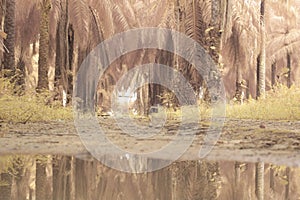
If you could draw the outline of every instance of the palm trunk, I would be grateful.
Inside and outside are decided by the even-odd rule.
[[[12,175],[11,175],[8,173],[3,173],[1,174],[0,175],[0,179],[1,177],[0,181],[1,180],[6,183],[5,185],[1,186],[0,187],[0,200],[10,200],[11,198],[12,182]]]
[[[237,50],[235,54],[235,58],[236,74],[236,90],[235,97],[237,100],[237,101],[241,103],[242,101],[242,83],[242,73],[240,61],[240,54],[238,50]],[[238,31],[234,29],[234,36],[235,44],[239,44],[239,36],[240,38]]]
[[[241,170],[240,166],[240,162],[235,162],[235,177],[234,190],[233,192],[234,198],[232,199],[237,200],[238,200],[238,189],[240,182]]]
[[[138,89],[138,95],[137,95],[139,103],[139,114],[144,115],[148,115],[149,105],[149,85],[147,84],[143,86]]]
[[[63,157],[59,156],[55,159],[58,164],[53,166],[53,186],[54,184],[53,191],[53,197],[54,199],[67,200],[74,199],[74,186],[75,183],[74,177],[72,177],[71,178],[73,172],[70,170],[74,170],[70,167],[72,167],[72,157],[68,157],[64,156]],[[66,172],[70,172],[71,173],[66,173]],[[74,182],[71,182],[71,180],[74,181]]]
[[[265,83],[266,69],[265,65],[266,59],[266,52],[265,48],[266,44],[265,25],[264,15],[265,11],[265,0],[261,0],[260,12],[261,18],[260,18],[261,36],[261,50],[259,55],[258,74],[258,88],[257,97],[264,98],[265,98]]]
[[[86,177],[86,170],[88,170],[87,161],[78,159],[76,160],[75,171],[75,180],[76,178],[75,187],[75,193],[76,199],[88,199],[86,198],[88,195],[88,190],[87,179],[89,179],[90,178]]]
[[[236,93],[240,94],[241,90],[242,76],[239,62],[237,63],[236,64]]]
[[[36,165],[36,199],[39,200],[45,200],[46,198],[46,177],[47,177],[46,173],[46,169],[44,165],[40,163],[39,164],[40,160]]]
[[[255,184],[255,190],[256,196],[258,200],[263,200],[264,198],[264,163],[262,162],[258,162],[260,163],[256,163],[256,175],[255,179],[256,183]]]
[[[211,44],[216,48],[210,48],[210,54],[216,63],[218,64],[219,60],[221,41],[221,31],[220,33],[221,25],[221,18],[222,14],[221,12],[222,6],[221,8],[222,4],[221,0],[214,0],[212,1],[211,12],[212,10],[210,26],[215,28],[211,31],[210,30]]]
[[[275,179],[274,181],[275,175],[275,171],[273,165],[271,165],[270,168],[270,183],[269,181],[270,185],[270,193],[272,194],[270,194],[272,198],[274,198],[275,188]]]
[[[75,34],[72,23],[71,25],[70,23],[68,26],[68,57],[69,69],[68,67],[69,72],[67,77],[68,79],[68,92],[72,97],[73,91],[73,83],[75,74],[74,71],[74,46],[75,40],[74,42],[75,36]]]
[[[275,175],[275,171],[272,165],[270,168],[270,188],[274,193],[275,189],[275,180],[274,179]]]
[[[60,173],[60,166],[58,166],[62,163],[60,162],[61,158],[60,156],[55,156],[53,159],[53,169],[52,167],[53,173],[53,199],[61,199],[61,188],[62,190],[61,183],[61,177],[62,175]]]
[[[271,82],[273,88],[276,84],[276,62],[272,64],[271,69]]]
[[[52,200],[53,198],[53,177],[52,160],[52,156],[44,156],[46,157],[43,157],[47,159],[45,163],[44,161],[37,159],[36,162],[36,200]]]
[[[290,53],[287,53],[287,66],[288,70],[287,77],[287,87],[290,88],[291,86],[291,58]]]
[[[68,53],[69,52],[68,41],[68,0],[61,0],[60,3],[61,14],[58,25],[56,39],[57,37],[56,43],[57,41],[56,52],[56,59],[55,80],[55,87],[58,88],[59,94],[59,99],[63,99],[63,104],[65,107],[66,103],[66,99],[63,98],[63,93],[68,94],[69,92],[69,83],[68,79],[69,65],[70,65]]]
[[[40,33],[40,37],[39,44],[40,42],[39,50],[38,71],[38,80],[37,91],[41,92],[43,90],[49,90],[48,69],[49,68],[48,64],[49,48],[49,14],[51,7],[51,1],[49,0],[43,0],[41,11]]]
[[[17,74],[16,80],[15,82],[17,86],[20,86],[20,89],[23,91],[25,88],[25,74],[26,76],[25,68],[24,53],[21,49],[21,55],[17,63],[17,69],[16,76]]]
[[[5,75],[8,77],[10,77],[14,75],[15,71],[15,49],[14,51],[15,45],[15,0],[9,0],[7,1],[6,2],[6,13],[4,23],[4,32],[7,33],[7,37],[4,41],[4,45],[5,45],[7,49],[8,50],[4,52],[4,64],[3,69],[6,69],[11,71]]]
[[[228,15],[230,11],[229,12],[230,1],[228,0],[223,0],[225,1],[221,1],[220,10],[221,8],[220,21],[220,35],[221,33],[220,42],[220,52],[222,51],[224,43],[224,39],[226,36],[225,32],[227,28],[227,15]],[[218,62],[220,65],[223,61],[222,60],[222,56],[220,53]]]
[[[290,171],[291,171],[290,167],[287,167],[286,169],[286,173],[287,183],[285,187],[285,199],[288,200],[289,200],[289,196],[290,184]]]
[[[70,160],[70,169],[69,182],[70,186],[69,191],[70,192],[69,196],[69,200],[74,200],[76,199],[75,186],[76,179],[75,176],[76,159],[73,157],[71,157]]]
[[[178,172],[177,165],[171,165],[171,180],[172,184],[171,195],[173,200],[177,200],[178,198],[177,199],[178,181],[178,175],[177,170]]]

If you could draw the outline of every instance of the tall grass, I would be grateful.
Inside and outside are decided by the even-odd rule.
[[[265,99],[254,100],[252,99],[242,105],[232,104],[227,105],[226,114],[227,112],[227,117],[232,118],[252,119],[267,120],[300,120],[300,88],[293,87],[289,88],[283,85],[279,85],[272,90],[267,92]]]
[[[73,120],[72,107],[63,108],[60,104],[60,102],[53,102],[49,103],[50,94],[48,93],[37,94],[33,91],[21,96],[15,94],[16,88],[6,79],[0,77],[0,121],[22,123],[61,120]],[[289,89],[286,87],[281,85],[266,93],[266,98],[257,100],[251,99],[242,105],[234,103],[228,103],[226,107],[226,117],[229,118],[248,119],[269,120],[300,120],[300,88],[293,87]],[[211,110],[206,103],[200,105],[200,113],[201,120],[211,116]],[[169,118],[174,119],[181,116],[180,109],[175,112],[173,111],[167,113]]]
[[[72,120],[72,113],[71,108],[64,108],[56,104],[58,103],[49,103],[49,98],[52,96],[48,93],[37,94],[33,91],[21,96],[15,94],[15,86],[14,88],[7,79],[0,78],[0,121],[21,123],[32,122],[50,121],[57,120]]]

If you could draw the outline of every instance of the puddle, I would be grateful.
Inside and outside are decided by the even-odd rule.
[[[226,199],[256,199],[258,195],[263,195],[265,199],[300,199],[300,168],[284,166],[273,165],[269,163],[253,163],[226,161],[186,161],[176,162],[160,170],[148,173],[127,173],[114,170],[103,165],[98,161],[88,157],[81,157],[54,155],[40,156],[22,155],[9,155],[0,157],[0,200],[101,200],[175,200]],[[150,162],[166,162],[162,160],[149,160]]]

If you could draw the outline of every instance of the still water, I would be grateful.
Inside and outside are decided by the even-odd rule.
[[[71,156],[49,155],[29,156],[31,155],[11,155],[0,157],[0,200],[119,200],[209,200],[213,199],[232,200],[267,199],[288,199],[293,200],[300,199],[300,168],[280,166],[264,163],[252,163],[221,161],[184,161],[174,163],[167,167],[155,172],[138,174],[133,174],[122,172],[106,167],[96,160]],[[160,162],[159,159],[154,162]]]

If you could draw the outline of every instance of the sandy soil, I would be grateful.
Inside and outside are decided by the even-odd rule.
[[[252,162],[262,161],[281,165],[300,166],[300,121],[267,121],[247,120],[227,119],[225,123],[220,137],[213,149],[206,158],[209,160],[234,160]],[[75,129],[74,122],[57,121],[52,122],[17,124],[0,122],[0,154],[53,154],[76,155],[84,157],[88,154]],[[116,125],[114,120],[110,118],[100,118],[99,120],[102,127],[107,133],[107,138],[119,147],[124,150],[136,153],[145,153],[160,149],[169,143],[177,135],[177,130],[183,128],[185,133],[192,132],[196,127],[180,127],[176,121],[171,121],[166,124],[156,136],[144,139],[133,137],[123,132]],[[181,156],[179,160],[194,160],[199,159],[198,155],[207,131],[208,122],[201,122],[201,127],[196,130],[196,135],[189,149]],[[147,122],[142,120],[136,123],[144,124]],[[96,145],[101,146],[101,144]]]

